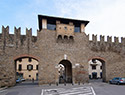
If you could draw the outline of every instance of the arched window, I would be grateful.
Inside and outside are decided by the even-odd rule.
[[[67,40],[68,38],[68,36],[64,35],[64,39]]]
[[[27,70],[29,70],[29,71],[33,70],[33,65],[29,64],[28,66],[27,64]]]
[[[69,39],[73,40],[74,39],[73,36],[70,36]]]
[[[60,35],[58,35],[58,39],[62,39],[62,36]]]
[[[74,41],[74,37],[72,36],[70,36],[69,39],[70,42],[73,42]]]

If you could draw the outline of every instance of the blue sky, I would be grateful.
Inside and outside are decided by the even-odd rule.
[[[10,33],[13,33],[14,27],[15,25],[18,29],[18,27],[21,27],[21,33],[24,34],[25,34],[25,28],[32,28],[33,32],[33,35],[36,35],[36,31],[38,28],[38,14],[48,15],[53,16],[79,19],[82,20],[89,20],[90,22],[87,26],[85,32],[87,34],[98,34],[98,37],[100,34],[104,35],[124,37],[125,35],[125,0],[0,0],[0,24],[1,28],[3,24],[5,26],[9,25],[10,29]]]

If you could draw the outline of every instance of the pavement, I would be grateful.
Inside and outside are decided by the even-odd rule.
[[[41,85],[39,86],[37,81],[36,80],[33,84],[31,81],[27,81],[22,83],[16,85],[16,86],[8,88],[2,89],[0,89],[0,95],[125,95],[125,85],[113,85],[106,83],[95,81],[91,81],[90,83],[80,84],[81,85],[77,84],[71,85],[73,84],[69,84],[63,85],[65,84],[59,84],[58,86],[54,84],[53,83],[50,87],[49,83],[48,85]]]

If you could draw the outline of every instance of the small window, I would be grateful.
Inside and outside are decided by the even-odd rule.
[[[38,70],[38,65],[36,65],[36,70]]]
[[[48,22],[47,27],[47,29],[52,30],[56,30],[56,25],[54,24],[49,24]]]
[[[68,39],[68,35],[67,37],[65,34],[64,39]]]
[[[31,71],[32,69],[33,71],[33,65],[29,64],[31,65],[27,65],[27,70]]]
[[[20,57],[19,62],[22,62],[22,58],[21,59]]]
[[[73,40],[73,36],[70,36],[69,39]]]
[[[21,71],[22,69],[22,65],[20,63],[19,66],[18,70]]]
[[[62,36],[60,35],[58,35],[58,39],[62,39]]]
[[[33,61],[31,60],[33,59],[29,58],[29,62]]]
[[[74,32],[80,32],[80,27],[75,27]]]
[[[28,76],[31,77],[31,75]]]
[[[100,69],[102,69],[102,66],[100,66]]]
[[[92,68],[92,70],[95,70],[96,69],[96,65],[93,65]]]
[[[67,30],[67,27],[64,27],[65,30]]]
[[[94,63],[97,63],[95,59],[92,59],[93,64]]]

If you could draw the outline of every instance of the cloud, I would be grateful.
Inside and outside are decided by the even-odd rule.
[[[57,4],[55,4],[58,9],[57,8],[58,14],[62,15],[60,16],[75,18],[85,20],[90,20],[90,22],[86,28],[86,33],[93,34],[97,34],[117,36],[125,36],[125,30],[124,26],[125,18],[124,20],[125,14],[125,10],[124,12],[125,6],[125,1],[123,0],[67,0],[69,1],[64,0],[60,0],[60,2],[54,2]],[[55,0],[57,1],[59,0]]]
[[[31,28],[32,26],[33,30],[33,34],[37,35],[36,34],[36,29],[38,29],[38,19],[37,15],[39,14],[43,14],[57,16],[72,18],[84,20],[88,20],[91,22],[87,25],[86,30],[86,34],[96,34],[100,35],[100,34],[104,35],[121,36],[125,36],[125,30],[124,26],[125,18],[125,10],[124,12],[125,6],[125,0],[50,0],[30,0],[32,1],[26,0],[25,4],[21,1],[23,0],[19,0],[20,2],[14,1],[14,5],[12,1],[11,0],[11,4],[5,5],[9,7],[6,7],[2,4],[7,4],[4,2],[5,3],[1,3],[3,6],[0,8],[5,8],[1,10],[0,22],[1,20],[0,24],[5,25],[10,25],[13,31],[13,26],[21,27],[22,29],[23,34],[25,30],[25,27]],[[4,9],[6,8],[11,8],[9,9]],[[15,4],[16,6],[16,7],[14,6]]]

